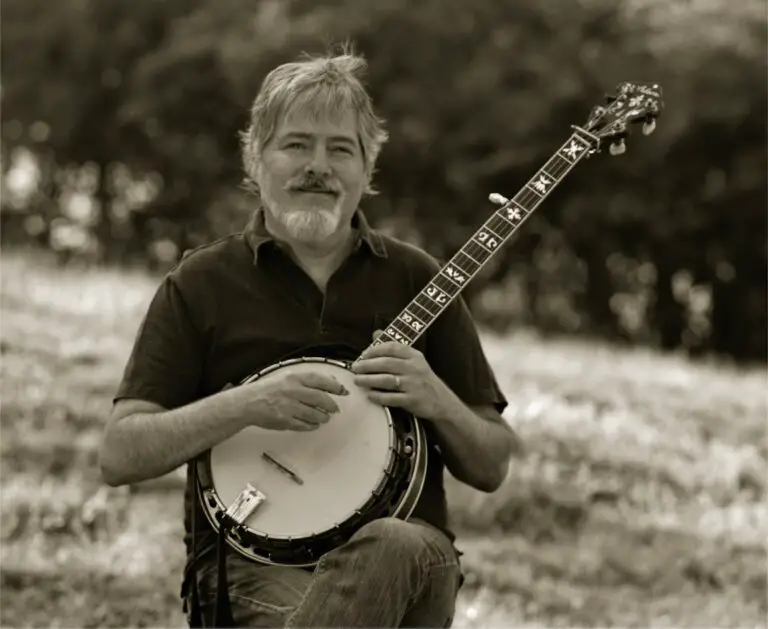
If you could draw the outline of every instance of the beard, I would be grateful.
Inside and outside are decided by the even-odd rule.
[[[301,203],[302,207],[289,206],[290,200],[283,194],[276,195],[266,177],[261,189],[262,201],[274,219],[282,225],[289,236],[297,241],[305,243],[312,243],[324,241],[336,232],[339,227],[342,217],[343,196],[339,194],[334,197],[335,201],[332,208],[309,204],[309,196]]]
[[[305,242],[313,242],[324,241],[336,231],[339,225],[341,217],[341,210],[339,201],[337,200],[335,207],[331,209],[314,207],[303,209],[289,209],[283,210],[276,208],[273,214],[281,223],[292,237],[298,241]]]

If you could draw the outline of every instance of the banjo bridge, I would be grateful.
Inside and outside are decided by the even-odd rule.
[[[226,511],[226,515],[233,519],[239,525],[243,524],[248,517],[266,500],[266,495],[254,487],[248,482],[245,488],[241,491]]]
[[[304,483],[303,479],[292,469],[286,464],[277,460],[277,459],[265,451],[262,455],[262,458],[299,485],[303,485]]]

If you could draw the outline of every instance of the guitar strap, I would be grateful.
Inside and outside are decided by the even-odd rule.
[[[197,497],[196,493],[193,488],[189,509],[189,517],[191,522],[192,550],[192,557],[184,578],[182,585],[182,595],[184,607],[184,612],[188,614],[188,625],[190,629],[203,629],[204,625],[199,600],[199,593],[197,579],[197,568],[196,563],[197,559],[196,512],[195,508]],[[196,458],[189,462],[192,479],[195,478],[196,470]]]
[[[217,536],[216,552],[217,576],[216,596],[212,623],[212,627],[223,629],[234,629],[236,625],[232,614],[226,563],[227,546],[226,535],[235,521],[224,515]],[[192,557],[182,584],[182,597],[184,601],[184,612],[188,614],[188,625],[190,629],[205,629],[206,625],[201,608],[197,578],[198,569],[197,564],[196,507],[199,498],[196,491],[192,491],[190,507],[192,546]],[[195,479],[197,459],[193,459],[190,463],[193,478]]]
[[[226,562],[227,547],[226,536],[231,527],[235,522],[226,516],[224,516],[219,529],[217,543],[217,560],[218,568],[217,589],[213,625],[213,627],[220,628],[234,628],[237,626],[233,618],[229,593],[229,587]]]

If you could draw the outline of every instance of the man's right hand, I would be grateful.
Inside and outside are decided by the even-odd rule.
[[[286,373],[238,386],[232,391],[242,400],[247,424],[273,430],[312,431],[328,422],[332,414],[341,410],[330,395],[345,395],[349,393],[342,384],[330,376],[317,373]]]

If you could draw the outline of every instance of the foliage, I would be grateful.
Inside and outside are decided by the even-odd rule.
[[[501,337],[484,334],[486,349],[511,403],[507,416],[526,441],[527,455],[514,462],[507,483],[493,495],[479,493],[446,477],[450,504],[467,577],[453,626],[586,627],[762,627],[767,609],[764,533],[768,520],[765,479],[767,472],[765,370],[744,370],[659,356],[648,350],[618,350],[583,342],[543,341],[524,335]],[[2,328],[0,483],[3,606],[0,615],[1,626],[184,627],[177,594],[184,551],[181,536],[181,477],[176,475],[123,489],[108,489],[99,481],[95,451],[115,384],[156,281],[139,273],[54,268],[53,263],[3,254]]]
[[[490,324],[528,323],[546,332],[576,333],[696,353],[719,353],[744,361],[766,359],[766,169],[766,36],[764,6],[758,1],[581,0],[513,3],[426,0],[421,2],[358,0],[171,0],[141,3],[62,0],[51,10],[39,0],[6,0],[3,23],[3,167],[7,172],[22,146],[32,152],[42,171],[34,194],[18,200],[5,183],[2,218],[5,243],[35,238],[67,259],[88,242],[94,259],[167,266],[184,250],[241,227],[254,202],[239,191],[241,172],[236,133],[246,125],[249,105],[266,71],[303,51],[320,52],[330,43],[351,39],[370,60],[368,83],[393,138],[382,154],[376,183],[383,194],[365,203],[375,224],[420,243],[442,259],[451,255],[492,210],[482,204],[491,190],[512,196],[594,106],[622,80],[653,81],[663,85],[667,105],[655,136],[629,139],[629,153],[621,158],[595,157],[574,172],[467,291],[478,316]],[[87,219],[67,210],[73,187],[95,199]],[[66,236],[73,222],[83,235]]]

